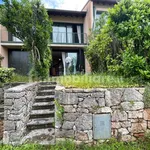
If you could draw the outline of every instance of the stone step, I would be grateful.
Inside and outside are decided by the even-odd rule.
[[[32,110],[32,111],[30,115],[30,119],[39,118],[43,118],[54,117],[54,112],[55,114],[54,110],[46,109],[44,110]]]
[[[56,85],[58,83],[54,82],[40,82],[39,86],[40,85]]]
[[[54,118],[39,118],[35,119],[30,119],[28,123],[27,124],[27,129],[30,130],[38,129],[49,128],[54,126]]]
[[[0,112],[0,120],[3,120],[4,118],[4,112]]]
[[[4,105],[0,105],[0,112],[4,112]]]
[[[40,85],[38,89],[41,90],[48,90],[55,89],[56,85]]]
[[[51,145],[55,144],[55,130],[52,128],[49,128],[45,129],[38,129],[30,131],[26,136],[25,135],[21,142],[22,143],[28,143],[26,142],[32,143],[36,143],[44,145]]]
[[[37,94],[37,96],[43,96],[54,95],[55,94],[55,90],[41,90],[43,91],[38,91]]]
[[[54,101],[55,95],[51,95],[49,96],[36,96],[35,98],[35,102],[47,102]]]
[[[32,109],[32,110],[45,109],[54,109],[55,106],[54,101],[49,101],[51,102],[37,102],[33,104]]]

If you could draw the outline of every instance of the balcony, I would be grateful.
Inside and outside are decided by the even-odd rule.
[[[74,33],[58,32],[53,32],[51,35],[51,39],[49,43],[51,46],[64,45],[80,45],[78,46],[82,45],[83,46],[87,44],[87,34],[83,33],[79,34],[78,33]],[[0,39],[1,45],[6,46],[22,46],[23,44],[21,40],[15,37],[10,33],[8,31],[4,31],[2,30],[0,34]]]
[[[81,45],[80,44],[84,45],[87,44],[87,34],[83,33],[74,33],[60,32],[53,32],[51,38],[52,36],[52,43],[55,44],[77,44]]]

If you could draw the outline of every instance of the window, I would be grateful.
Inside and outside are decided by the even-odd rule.
[[[82,43],[83,36],[82,31],[83,30],[82,25],[74,24],[54,24],[53,28],[52,39],[53,43]]]
[[[100,15],[104,12],[100,11],[96,11],[96,18],[94,19],[99,19]]]

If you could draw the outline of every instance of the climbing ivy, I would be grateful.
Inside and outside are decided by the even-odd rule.
[[[59,121],[63,122],[63,117],[64,111],[64,107],[61,105],[60,104],[58,101],[59,100],[55,100],[54,102],[56,106],[57,110],[56,108],[56,115]]]

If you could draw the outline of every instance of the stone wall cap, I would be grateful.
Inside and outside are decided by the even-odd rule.
[[[57,91],[61,91],[65,90],[65,87],[60,85],[56,85],[55,90]]]
[[[35,82],[33,83],[21,84],[21,85],[13,87],[14,88],[10,88],[5,91],[6,93],[15,92],[16,93],[24,91],[32,87],[32,86],[36,86],[38,83],[39,82]]]

